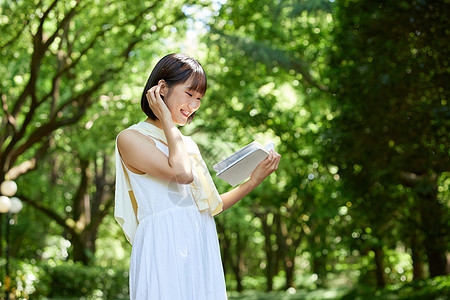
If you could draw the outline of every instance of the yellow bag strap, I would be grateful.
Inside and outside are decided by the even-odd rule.
[[[137,202],[134,195],[129,178],[129,177],[123,162],[121,158],[121,162],[125,176],[126,180],[126,184],[128,189],[128,191],[131,201],[135,216],[138,223],[139,223],[137,217],[137,211],[138,207]]]

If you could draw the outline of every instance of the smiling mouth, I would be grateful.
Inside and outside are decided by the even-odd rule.
[[[183,115],[188,118],[190,116],[190,112],[186,111],[182,109],[180,110]]]

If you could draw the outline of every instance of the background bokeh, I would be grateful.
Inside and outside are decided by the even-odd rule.
[[[194,121],[180,130],[197,142],[212,173],[212,165],[254,140],[264,144],[273,140],[282,159],[278,170],[238,204],[215,218],[230,299],[447,299],[450,293],[449,213],[450,197],[450,106],[448,102],[449,63],[449,1],[289,0],[138,1],[120,0],[65,1],[51,0],[4,0],[0,2],[0,94],[1,98],[0,157],[0,181],[13,180],[19,185],[17,194],[25,208],[8,222],[6,215],[0,214],[0,298],[5,294],[5,227],[10,226],[10,299],[127,299],[129,257],[131,248],[113,217],[114,189],[114,144],[116,135],[125,128],[146,118],[140,109],[141,92],[153,67],[163,55],[182,51],[198,59],[208,75],[208,90]],[[226,192],[231,186],[212,175],[220,192]]]

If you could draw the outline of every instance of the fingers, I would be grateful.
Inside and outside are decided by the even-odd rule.
[[[153,108],[153,106],[157,104],[159,101],[163,102],[163,101],[160,94],[161,87],[158,85],[150,88],[147,92],[146,96],[150,107]]]
[[[163,120],[171,120],[172,117],[170,112],[168,108],[162,98],[160,93],[161,89],[161,85],[151,87],[147,92],[146,95],[148,103],[148,104],[150,108],[158,119]]]
[[[271,150],[267,158],[264,162],[265,166],[266,169],[271,173],[277,169],[281,158],[281,155],[276,152],[277,151]]]
[[[162,100],[161,96],[160,95],[160,89],[161,89],[160,85],[158,85],[155,92],[156,97]]]
[[[270,164],[268,166],[271,172],[275,171],[278,167],[281,157],[282,156],[275,151],[271,150]]]
[[[268,155],[266,159],[260,163],[256,169],[253,172],[251,177],[256,181],[258,186],[265,178],[266,178],[277,169],[280,161],[281,155],[279,154],[275,151],[271,150]]]
[[[155,100],[156,102],[155,92],[156,86],[154,86],[148,90],[146,96],[150,106],[151,106],[151,105]]]

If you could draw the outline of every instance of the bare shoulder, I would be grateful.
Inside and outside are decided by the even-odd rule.
[[[146,136],[135,130],[131,129],[126,129],[119,134],[117,138],[117,147],[120,155],[125,165],[131,172],[139,174],[147,174],[166,181],[171,181],[179,183],[190,183],[192,175],[188,176],[179,168],[174,168],[169,162],[169,156],[158,148],[155,141],[151,138]]]
[[[123,161],[129,170],[135,173],[140,174],[146,173],[145,168],[142,167],[142,164],[145,163],[150,156],[147,154],[152,153],[158,155],[159,149],[157,149],[155,141],[149,137],[148,137],[133,129],[127,129],[121,132],[120,132],[117,138],[117,147],[120,155]]]
[[[157,146],[154,140],[140,133],[136,130],[132,129],[127,129],[119,133],[117,140],[117,142],[119,149],[124,149],[126,148],[135,146],[140,145],[142,146],[150,142],[153,146]]]
[[[117,145],[120,155],[126,164],[129,166],[130,156],[138,156],[155,151],[157,149],[155,141],[149,137],[146,136],[133,129],[127,129],[121,132],[120,132],[117,138]]]

